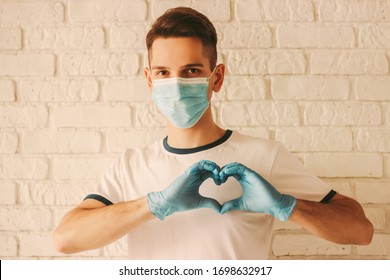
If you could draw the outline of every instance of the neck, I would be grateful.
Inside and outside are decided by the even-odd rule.
[[[184,149],[189,148],[194,148],[206,145],[211,143],[219,139],[224,135],[226,131],[218,126],[212,119],[211,112],[209,109],[205,113],[195,126],[187,129],[183,129],[177,128],[170,124],[168,126],[168,143],[171,147]]]

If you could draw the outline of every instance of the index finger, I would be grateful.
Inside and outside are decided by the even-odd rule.
[[[218,175],[220,171],[220,167],[215,163],[211,161],[207,160],[203,160],[199,162],[197,166],[199,171],[205,170],[207,171],[211,171],[213,174]]]

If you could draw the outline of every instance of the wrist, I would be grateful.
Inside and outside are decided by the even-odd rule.
[[[285,221],[288,220],[296,206],[296,200],[293,196],[284,194],[282,194],[279,203],[277,207],[273,207],[270,211],[270,214],[281,221]]]
[[[152,214],[158,218],[158,219],[163,220],[168,216],[174,213],[175,211],[170,205],[163,197],[161,192],[152,192],[147,194],[147,200],[149,209]]]

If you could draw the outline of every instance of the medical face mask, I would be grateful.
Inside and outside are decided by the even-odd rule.
[[[192,127],[197,123],[209,106],[209,102],[207,96],[209,81],[209,77],[195,78],[187,78],[173,77],[175,78],[157,79],[153,79],[152,99],[158,108],[171,122],[175,126],[179,128],[188,128]]]

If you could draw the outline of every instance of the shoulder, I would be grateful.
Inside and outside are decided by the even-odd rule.
[[[274,153],[275,155],[282,145],[281,143],[276,141],[264,138],[258,136],[248,135],[240,132],[234,131],[232,135],[232,137],[231,141],[233,144],[241,146],[243,148],[248,148],[254,151],[258,151],[265,152],[268,154],[270,153]]]
[[[138,147],[128,148],[124,149],[120,155],[120,159],[125,162],[129,162],[136,161],[142,159],[149,158],[149,157],[158,155],[163,149],[163,139],[157,139],[159,140],[155,140],[149,144],[144,144],[146,145],[142,147]]]

